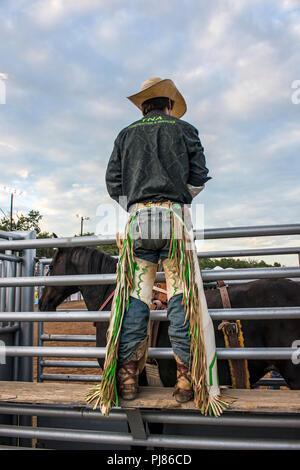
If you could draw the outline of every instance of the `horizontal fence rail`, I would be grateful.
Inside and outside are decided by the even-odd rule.
[[[0,230],[0,239],[11,240],[9,239],[18,240],[22,240],[24,239],[24,235],[15,232],[11,232]]]
[[[20,278],[0,278],[0,287],[27,286],[65,286],[76,285],[80,286],[87,285],[95,285],[116,284],[116,274],[88,274],[86,275],[45,276],[35,276]],[[239,279],[263,279],[265,278],[272,279],[292,277],[299,278],[300,276],[300,268],[296,267],[279,268],[249,268],[226,270],[203,270],[202,275],[203,281]],[[165,281],[165,277],[164,272],[158,272],[156,275],[156,281],[161,282]]]
[[[273,248],[251,249],[224,250],[212,251],[202,251],[197,253],[198,258],[214,258],[233,257],[254,256],[275,255],[298,254],[300,253],[300,246],[296,247],[289,247]],[[38,263],[45,264],[50,264],[53,258],[40,258]],[[118,256],[114,256],[112,257],[118,258]]]
[[[295,235],[300,234],[300,224],[288,224],[286,225],[281,225],[232,227],[219,228],[200,230],[195,230],[194,233],[196,239],[215,239],[228,238],[251,237],[287,235]],[[0,241],[0,249],[7,250],[17,250],[31,248],[47,248],[64,247],[87,246],[108,245],[116,243],[115,237],[104,238],[97,236],[70,237],[32,240],[23,240],[16,235],[14,241]]]
[[[237,412],[233,415],[229,411],[217,418],[195,413],[194,410],[190,411],[182,411],[178,410],[166,411],[162,410],[160,416],[155,412],[142,409],[140,410],[143,421],[150,423],[181,424],[196,425],[200,424],[218,426],[240,426],[292,428],[300,428],[300,420],[299,416],[272,416],[268,415],[246,416]],[[0,404],[0,413],[7,414],[16,414],[57,417],[64,418],[72,418],[95,419],[99,421],[104,421],[108,418],[92,408],[93,405],[80,405],[80,407],[72,405],[32,405],[12,403],[10,404]],[[127,421],[127,416],[126,411],[116,408],[112,408],[109,418],[113,421]]]
[[[69,357],[100,358],[104,358],[106,351],[104,347],[48,347],[44,346],[40,347],[30,346],[9,346],[5,347],[5,356],[22,357]],[[296,348],[277,348],[217,348],[217,355],[218,359],[253,359],[257,360],[270,359],[291,359],[293,354],[300,350]],[[170,359],[174,357],[172,348],[148,348],[148,354],[149,358]]]
[[[20,325],[16,324],[14,325],[5,326],[0,327],[0,334],[12,333],[16,332],[20,329]]]
[[[35,312],[0,312],[0,321],[55,322],[98,322],[109,321],[110,317],[110,311],[84,311],[60,310],[61,311]],[[234,320],[238,319],[242,320],[285,319],[300,319],[300,306],[298,307],[273,307],[251,308],[214,309],[208,310],[212,320]],[[166,310],[150,310],[150,318],[153,320],[167,321],[167,315]]]
[[[40,363],[42,367],[61,367],[66,368],[64,367],[77,368],[99,368],[99,364],[98,361],[62,361],[42,360],[41,363]]]
[[[256,256],[273,255],[296,254],[300,254],[300,247],[284,247],[282,248],[273,248],[251,249],[243,249],[220,251],[202,251],[197,253],[199,258],[216,258],[233,257]]]
[[[196,437],[190,436],[186,437],[180,436],[156,435],[150,435],[147,440],[134,438],[129,434],[119,432],[89,431],[84,431],[80,429],[62,429],[36,428],[21,426],[0,425],[0,436],[31,438],[51,440],[60,440],[67,441],[117,445],[144,446],[157,447],[189,449],[207,449],[226,450],[230,449],[269,450],[300,450],[300,440],[286,439],[279,440],[269,439],[242,438],[218,437]]]
[[[4,254],[0,253],[0,261],[8,261],[19,262],[23,262],[23,261],[22,257],[6,254]]]
[[[96,336],[94,335],[68,335],[48,334],[42,334],[40,337],[41,340],[45,342],[51,341],[66,342],[95,342],[96,340]]]
[[[42,373],[40,378],[44,381],[58,381],[79,382],[94,382],[98,383],[102,380],[102,376],[100,375],[91,375],[69,374],[48,374]]]

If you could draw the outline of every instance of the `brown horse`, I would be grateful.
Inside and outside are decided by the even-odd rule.
[[[228,291],[232,308],[243,308],[300,306],[300,284],[288,279],[265,279],[228,286]],[[57,249],[50,266],[50,275],[95,274],[116,273],[117,259],[96,249],[77,247]],[[300,339],[300,319],[274,319],[270,320],[244,320],[242,325],[245,347],[291,347],[294,340]],[[49,286],[45,287],[39,302],[39,310],[44,311],[53,311],[66,298],[73,293],[80,291],[84,298],[88,310],[97,311],[114,289],[115,285],[94,285],[92,286]],[[300,389],[300,365],[293,364],[292,360],[249,360],[248,364],[250,376],[251,387],[270,369],[278,370],[291,389]],[[158,359],[159,368],[162,381],[165,386],[174,386],[176,379],[176,365],[174,359]],[[213,309],[223,309],[219,289],[206,289],[205,292],[208,308]],[[160,322],[157,340],[157,347],[171,347],[168,334],[168,321]],[[221,385],[230,385],[231,381],[228,361],[218,359],[218,368]],[[96,346],[105,346],[107,322],[98,322],[96,326]],[[219,322],[214,322],[216,342],[217,348],[225,347],[223,334],[217,327]],[[111,310],[111,301],[105,306],[105,310]],[[141,384],[145,384],[145,376],[141,376]],[[99,359],[99,365],[103,367],[103,359]]]

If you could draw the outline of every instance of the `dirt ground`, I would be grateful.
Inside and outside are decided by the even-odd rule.
[[[96,335],[96,328],[94,327],[92,322],[44,322],[44,334],[51,334],[82,335]],[[61,374],[100,375],[102,370],[99,368],[72,368],[52,367],[50,368],[44,368],[43,370],[45,374]],[[47,341],[42,344],[49,347],[58,346],[62,347],[65,346],[79,346],[84,347],[95,346],[95,342],[61,342]],[[76,310],[80,309],[82,310],[86,309],[85,301],[74,301],[70,302],[65,302],[56,310]],[[58,360],[71,361],[92,360],[94,359],[76,358],[67,358],[44,357],[43,360]],[[37,345],[37,341],[38,324],[35,322],[34,329],[34,344]],[[34,381],[37,381],[37,358],[34,358]],[[73,382],[77,384],[81,382]]]

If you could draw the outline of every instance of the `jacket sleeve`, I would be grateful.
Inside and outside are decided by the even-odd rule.
[[[189,159],[189,177],[187,183],[193,186],[198,187],[203,186],[211,177],[207,175],[209,171],[206,167],[206,161],[203,148],[199,138],[197,129],[190,125],[187,135],[186,133],[186,143],[188,151]]]
[[[122,194],[122,181],[121,162],[120,151],[117,138],[114,143],[114,147],[107,166],[105,180],[106,178],[106,184],[107,190],[111,198],[119,202],[119,198]]]

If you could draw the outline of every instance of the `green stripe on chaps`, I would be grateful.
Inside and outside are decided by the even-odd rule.
[[[176,269],[174,261],[168,258],[163,261],[163,267],[165,274],[166,278],[167,296],[168,301],[175,295],[177,295],[183,293],[184,289],[183,288],[183,283]]]
[[[130,291],[130,296],[140,300],[147,304],[150,308],[151,303],[153,286],[154,284],[157,268],[157,264],[135,257],[136,266],[134,276],[134,288]]]

